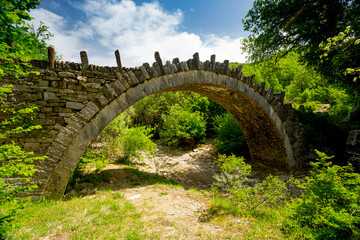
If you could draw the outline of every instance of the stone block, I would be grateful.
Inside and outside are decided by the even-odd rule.
[[[58,77],[67,78],[76,78],[75,74],[74,74],[70,72],[59,72],[58,75]]]
[[[51,125],[55,125],[55,119],[48,119],[44,118],[46,119],[38,119],[34,121],[35,124],[42,125],[42,126],[47,125],[45,126]]]
[[[52,100],[58,100],[58,96],[57,98],[56,93],[52,92],[45,92],[43,93],[44,99],[45,100],[47,101]]]
[[[86,85],[84,86],[92,88],[99,89],[101,88],[101,84],[99,83],[86,83]]]
[[[44,81],[45,80],[52,81],[59,81],[62,79],[58,77],[48,76],[43,76]]]
[[[70,109],[81,110],[84,106],[85,105],[79,102],[66,102],[66,108]]]
[[[61,113],[72,113],[73,111],[74,110],[62,107],[54,107],[54,112]]]
[[[82,82],[86,82],[87,81],[87,77],[79,75],[78,75],[76,79]]]
[[[44,87],[48,87],[49,85],[49,81],[41,80],[40,79],[37,83],[37,85]]]
[[[50,86],[54,88],[57,88],[59,85],[58,81],[51,81],[51,82]]]
[[[76,91],[80,91],[82,88],[82,86],[76,85],[71,84],[73,85],[69,85],[68,84],[67,89],[75,90]]]
[[[63,126],[59,124],[55,124],[54,127],[55,130],[59,130],[60,131],[63,127]]]
[[[43,98],[42,93],[26,93],[22,94],[22,97],[26,100],[34,101],[41,100]]]
[[[45,76],[49,76],[56,77],[57,75],[58,74],[54,71],[49,70],[45,70],[44,72]]]
[[[29,143],[25,143],[24,146],[24,150],[28,152],[32,151],[33,152],[37,152],[41,147],[40,143],[35,142],[31,142]]]
[[[59,113],[59,116],[62,117],[69,117],[74,113]]]
[[[64,81],[60,81],[62,82],[59,82],[58,87],[61,89],[66,89],[66,83]]]
[[[41,112],[45,113],[49,113],[53,112],[53,108],[51,107],[43,107],[45,108],[41,108]]]

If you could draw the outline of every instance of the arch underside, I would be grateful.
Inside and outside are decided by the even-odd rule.
[[[288,171],[289,167],[287,156],[283,141],[278,130],[275,125],[261,106],[244,94],[227,87],[210,84],[192,83],[168,89],[164,91],[189,91],[197,93],[207,97],[221,105],[223,107],[233,116],[240,126],[245,136],[250,152],[252,160],[253,161],[272,169],[275,169],[279,171]]]
[[[74,170],[83,154],[91,143],[108,124],[116,117],[136,102],[152,94],[170,91],[191,91],[200,94],[209,98],[223,106],[236,119],[243,131],[253,160],[273,169],[280,171],[288,171],[293,165],[293,159],[291,147],[289,147],[288,139],[286,132],[280,119],[276,114],[270,104],[264,98],[249,87],[236,79],[215,73],[195,70],[196,71],[183,72],[157,77],[133,87],[112,100],[97,113],[76,135],[72,140],[70,145],[63,154],[61,161],[57,163],[44,190],[43,195],[52,198],[60,198],[63,194],[70,177],[70,173]]]

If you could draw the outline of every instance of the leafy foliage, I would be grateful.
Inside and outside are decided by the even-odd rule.
[[[11,227],[19,209],[23,207],[24,201],[15,199],[20,192],[36,188],[36,185],[30,184],[30,177],[35,173],[34,162],[45,159],[45,157],[38,156],[31,152],[25,152],[15,143],[10,140],[16,135],[23,136],[36,133],[42,126],[32,124],[36,114],[37,107],[32,105],[23,107],[19,107],[9,106],[5,101],[4,96],[11,93],[12,85],[0,86],[0,114],[1,118],[0,131],[0,140],[2,144],[0,148],[0,237],[4,238]],[[52,36],[48,31],[48,27],[41,24],[37,30],[26,24],[25,21],[31,20],[29,10],[34,8],[39,4],[39,0],[21,0],[15,1],[1,1],[0,8],[0,78],[7,74],[16,77],[30,74],[30,72],[24,72],[20,63],[24,66],[31,66],[26,62],[33,58],[43,59],[46,58],[46,41]]]
[[[251,170],[251,165],[246,164],[243,157],[237,157],[234,155],[228,156],[224,155],[220,155],[218,161],[220,166],[221,172],[220,174],[215,176],[216,181],[215,185],[227,191],[230,195],[232,204],[240,205],[241,207],[246,209],[249,213],[263,209],[269,206],[272,207],[281,205],[281,200],[283,200],[285,196],[285,191],[286,187],[284,182],[278,178],[270,175],[263,181],[259,183],[250,178]]]
[[[4,95],[11,92],[11,84],[10,86],[0,87],[0,116],[4,116],[0,124],[0,140],[2,144],[0,147],[0,209],[0,237],[5,237],[10,226],[10,224],[14,219],[18,210],[23,206],[21,202],[15,199],[19,192],[30,191],[37,187],[36,185],[30,184],[30,178],[35,172],[33,162],[45,159],[45,157],[36,156],[33,152],[25,152],[20,146],[9,140],[16,135],[25,135],[33,132],[36,130],[41,129],[41,126],[32,124],[32,122],[35,118],[37,107],[33,106],[20,109],[15,109],[7,104],[4,99]]]
[[[124,135],[122,139],[123,161],[128,162],[130,161],[131,157],[135,157],[141,160],[144,157],[139,153],[140,149],[148,154],[154,154],[154,149],[157,145],[151,141],[151,136],[150,132],[153,130],[151,129],[143,126],[141,127],[130,128],[128,134]]]
[[[49,28],[41,22],[40,27],[36,29],[25,22],[32,19],[28,11],[35,8],[40,2],[39,0],[21,0],[19,1],[1,1],[0,10],[0,75],[1,77],[4,73],[18,77],[25,74],[19,64],[20,63],[25,66],[31,66],[27,62],[32,59],[47,59],[47,46],[46,41],[50,39],[53,35],[49,32]]]
[[[290,52],[287,56],[280,59],[270,58],[258,63],[245,64],[243,67],[243,73],[247,75],[256,74],[255,82],[258,84],[265,81],[266,86],[272,87],[274,92],[285,91],[285,96],[287,101],[293,104],[294,108],[299,108],[301,104],[307,109],[313,111],[323,111],[322,107],[325,106],[331,117],[335,118],[339,121],[347,119],[349,115],[356,107],[352,89],[346,85],[337,83],[338,84],[331,83],[324,77],[317,73],[314,69],[299,62],[299,55],[294,52]],[[329,107],[325,104],[329,104]]]
[[[228,154],[235,154],[240,155],[248,152],[248,148],[246,142],[246,140],[241,129],[235,119],[228,113],[224,113],[226,114],[216,116],[214,119],[214,129],[216,133],[215,138],[216,147],[223,153]]]
[[[138,125],[150,127],[154,129],[154,139],[160,139],[159,133],[163,127],[164,122],[162,116],[165,115],[169,115],[171,106],[178,104],[185,111],[192,112],[197,111],[201,113],[206,122],[206,131],[207,135],[213,134],[213,120],[214,116],[219,115],[227,111],[215,102],[205,97],[195,93],[189,92],[168,92],[166,93],[156,94],[145,98],[135,104],[128,112],[130,121],[128,126],[136,126]]]
[[[359,15],[357,12],[360,6],[358,1],[326,0],[309,1],[299,0],[281,0],[277,1],[267,0],[257,0],[243,21],[245,30],[252,32],[249,38],[243,41],[243,50],[250,52],[250,60],[260,61],[275,56],[280,53],[283,55],[293,50],[301,54],[301,59],[316,68],[320,73],[333,79],[342,79],[349,84],[342,74],[337,74],[338,69],[357,68],[360,60],[359,49],[357,45],[353,45],[346,49],[346,61],[323,61],[320,57],[325,51],[318,46],[327,39],[337,35],[349,26],[354,30],[354,35],[358,34],[360,23]],[[334,52],[335,56],[341,52]]]
[[[190,148],[193,148],[196,142],[204,142],[205,138],[206,123],[203,117],[199,111],[190,112],[185,109],[177,104],[170,107],[169,113],[168,115],[162,114],[163,126],[159,133],[163,143],[167,145],[178,146],[182,144],[190,145]]]
[[[92,158],[95,163],[99,160],[99,165],[104,165],[98,169],[101,170],[105,166],[105,162],[107,159],[114,162],[120,161],[128,164],[131,163],[131,158],[136,158],[141,161],[143,155],[138,151],[143,151],[149,154],[153,154],[156,144],[152,142],[151,138],[153,129],[145,126],[141,126],[129,127],[129,112],[125,112],[113,120],[101,133],[93,145],[93,154],[96,154]]]
[[[294,233],[298,238],[315,239],[358,239],[360,236],[360,200],[359,196],[360,190],[360,174],[354,173],[351,165],[341,167],[333,164],[329,160],[333,157],[329,157],[325,154],[317,151],[319,158],[316,162],[311,163],[313,170],[304,183],[298,182],[298,186],[303,189],[303,194],[298,198],[289,204],[290,214],[287,220],[286,225],[287,231]]]
[[[350,26],[347,26],[345,30],[332,38],[328,38],[326,42],[321,42],[319,46],[324,52],[320,57],[322,63],[330,61],[333,65],[339,66],[339,69],[335,69],[335,71],[343,72],[344,75],[350,75],[354,76],[353,81],[355,82],[359,79],[360,73],[360,69],[359,62],[352,63],[358,54],[359,47],[360,43],[360,38],[359,33],[352,30]],[[340,68],[343,67],[343,69]]]

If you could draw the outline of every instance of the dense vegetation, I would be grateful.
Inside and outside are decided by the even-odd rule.
[[[30,191],[38,186],[29,184],[30,178],[35,172],[33,162],[45,159],[45,157],[37,156],[30,152],[26,152],[19,146],[11,140],[14,135],[26,135],[33,134],[39,130],[41,126],[32,124],[36,116],[37,106],[10,106],[5,102],[4,95],[11,93],[12,85],[0,85],[0,117],[1,121],[0,126],[0,194],[0,238],[5,238],[18,212],[24,205],[25,199],[21,200],[17,199],[18,194],[25,191]],[[46,59],[47,48],[46,41],[51,35],[43,24],[36,30],[24,23],[31,18],[27,10],[35,8],[39,1],[29,0],[27,1],[1,1],[0,12],[0,79],[6,75],[10,75],[17,77],[28,74],[24,72],[19,64],[20,62],[28,66],[27,61],[31,59]]]
[[[329,82],[345,84],[355,97],[355,107],[348,120],[358,122],[360,118],[359,109],[359,82],[357,79],[359,75],[360,51],[359,29],[360,23],[360,17],[358,13],[360,6],[358,1],[344,0],[335,0],[327,1],[321,0],[315,1],[293,0],[289,1],[285,0],[276,1],[268,0],[256,0],[252,8],[243,20],[244,28],[252,33],[249,38],[244,40],[242,46],[243,50],[249,53],[249,58],[254,61],[258,62],[267,61],[273,58],[278,59],[283,57],[292,52],[296,52],[300,62],[308,67],[316,70],[324,78]]]

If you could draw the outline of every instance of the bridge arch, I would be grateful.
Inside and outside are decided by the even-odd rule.
[[[23,146],[40,154],[48,155],[48,160],[36,164],[37,171],[32,181],[40,186],[32,198],[38,199],[43,196],[50,198],[59,198],[63,195],[71,174],[89,145],[112,120],[136,102],[152,94],[170,91],[189,91],[198,93],[211,99],[223,106],[238,122],[246,137],[252,159],[282,171],[292,171],[301,164],[301,128],[298,123],[296,115],[290,104],[284,104],[284,93],[273,93],[272,88],[265,89],[265,83],[254,84],[254,76],[248,77],[241,72],[241,67],[234,69],[228,69],[228,62],[221,63],[215,62],[215,56],[212,56],[210,61],[200,62],[198,54],[194,54],[194,58],[182,63],[177,59],[163,65],[158,53],[154,53],[156,61],[151,67],[146,63],[137,68],[122,68],[118,53],[116,54],[118,67],[101,67],[88,64],[87,53],[81,52],[82,63],[55,62],[53,56],[49,55],[49,61],[33,61],[31,70],[40,71],[40,76],[33,75],[15,80],[9,79],[14,85],[13,90],[17,100],[40,105],[43,113],[39,118],[40,123],[45,124],[48,135],[45,141],[43,137],[39,142],[43,142],[41,148],[32,141],[28,142],[22,138],[18,141],[24,141]]]
[[[290,145],[290,141],[285,128],[280,118],[262,95],[247,85],[231,77],[210,72],[195,70],[191,70],[157,77],[129,89],[100,110],[95,117],[90,120],[73,138],[70,144],[63,154],[62,160],[56,165],[47,185],[45,190],[44,195],[53,198],[58,198],[62,196],[69,180],[71,171],[75,169],[79,161],[91,143],[112,120],[136,102],[152,94],[170,91],[190,91],[198,93],[207,97],[215,101],[224,107],[227,111],[233,115],[243,130],[252,158],[283,171],[294,168],[295,164],[292,149]]]

